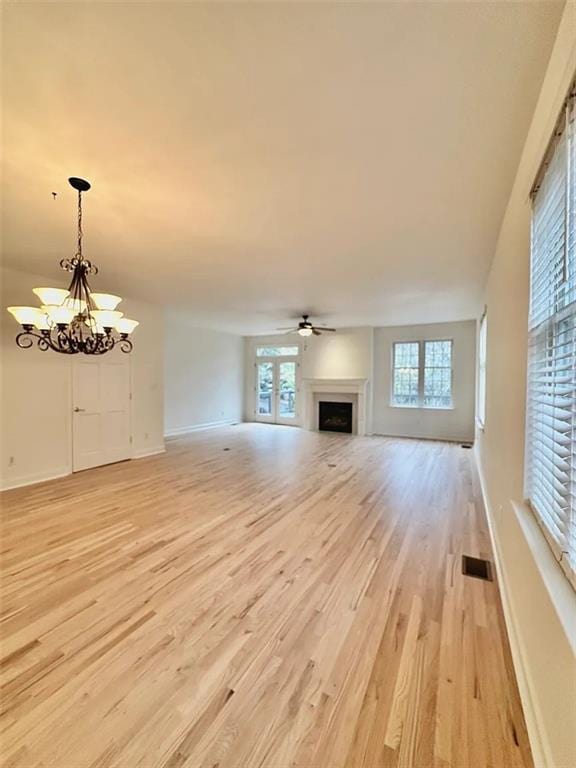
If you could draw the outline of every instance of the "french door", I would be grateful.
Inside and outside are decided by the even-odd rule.
[[[115,351],[107,353],[106,357],[74,359],[73,367],[73,471],[78,471],[131,458],[130,413],[130,372],[129,361],[116,355]]]
[[[284,424],[297,424],[298,414],[299,364],[296,358],[271,358],[265,359],[259,358],[256,364],[256,399],[255,410],[256,420],[269,423]]]

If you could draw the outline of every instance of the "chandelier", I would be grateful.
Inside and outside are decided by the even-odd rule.
[[[110,351],[118,345],[123,352],[128,353],[134,348],[129,337],[139,323],[135,320],[126,318],[116,308],[122,299],[116,295],[92,292],[88,282],[88,275],[97,275],[98,268],[84,257],[82,251],[82,193],[88,191],[91,185],[85,180],[72,177],[68,182],[78,193],[78,228],[77,251],[74,257],[60,261],[60,268],[73,275],[68,289],[42,287],[32,289],[41,301],[41,307],[20,306],[7,308],[23,329],[16,337],[16,342],[19,347],[27,349],[33,346],[35,341],[39,349],[45,351],[49,349],[62,354],[73,354],[100,355]]]

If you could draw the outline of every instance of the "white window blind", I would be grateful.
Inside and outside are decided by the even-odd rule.
[[[485,311],[480,322],[478,341],[478,376],[477,399],[477,417],[478,421],[483,428],[485,424],[486,404],[486,375],[487,333],[487,317]]]
[[[533,195],[531,255],[526,460],[526,495],[559,561],[572,582],[576,587],[576,275],[576,152],[574,100],[572,95],[564,110]]]

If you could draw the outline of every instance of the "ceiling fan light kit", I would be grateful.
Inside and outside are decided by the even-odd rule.
[[[308,337],[312,335],[319,336],[324,332],[336,332],[336,329],[322,326],[314,326],[309,320],[309,315],[303,313],[302,317],[302,321],[299,322],[297,327],[291,328],[278,328],[279,331],[284,331],[288,334],[296,333],[303,337]]]
[[[16,344],[23,349],[31,348],[35,341],[41,351],[51,350],[63,354],[103,355],[118,345],[122,352],[128,353],[132,351],[133,345],[129,337],[139,323],[122,315],[116,308],[122,300],[119,296],[103,293],[92,293],[88,281],[88,275],[96,275],[99,269],[82,255],[82,193],[88,191],[91,185],[83,179],[72,177],[68,182],[78,193],[78,232],[77,251],[74,257],[60,261],[60,268],[73,275],[68,289],[45,287],[34,288],[33,293],[40,299],[41,307],[13,306],[7,308],[23,329],[16,337]]]

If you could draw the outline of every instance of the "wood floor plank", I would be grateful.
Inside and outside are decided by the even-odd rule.
[[[456,445],[437,442],[321,434],[291,428],[244,424],[170,441],[166,454],[87,471],[70,477],[2,494],[2,599],[0,607],[0,765],[12,768],[427,768],[531,768],[532,762],[503,622],[497,584],[468,579],[459,572],[462,553],[491,558],[489,538],[471,454]]]

